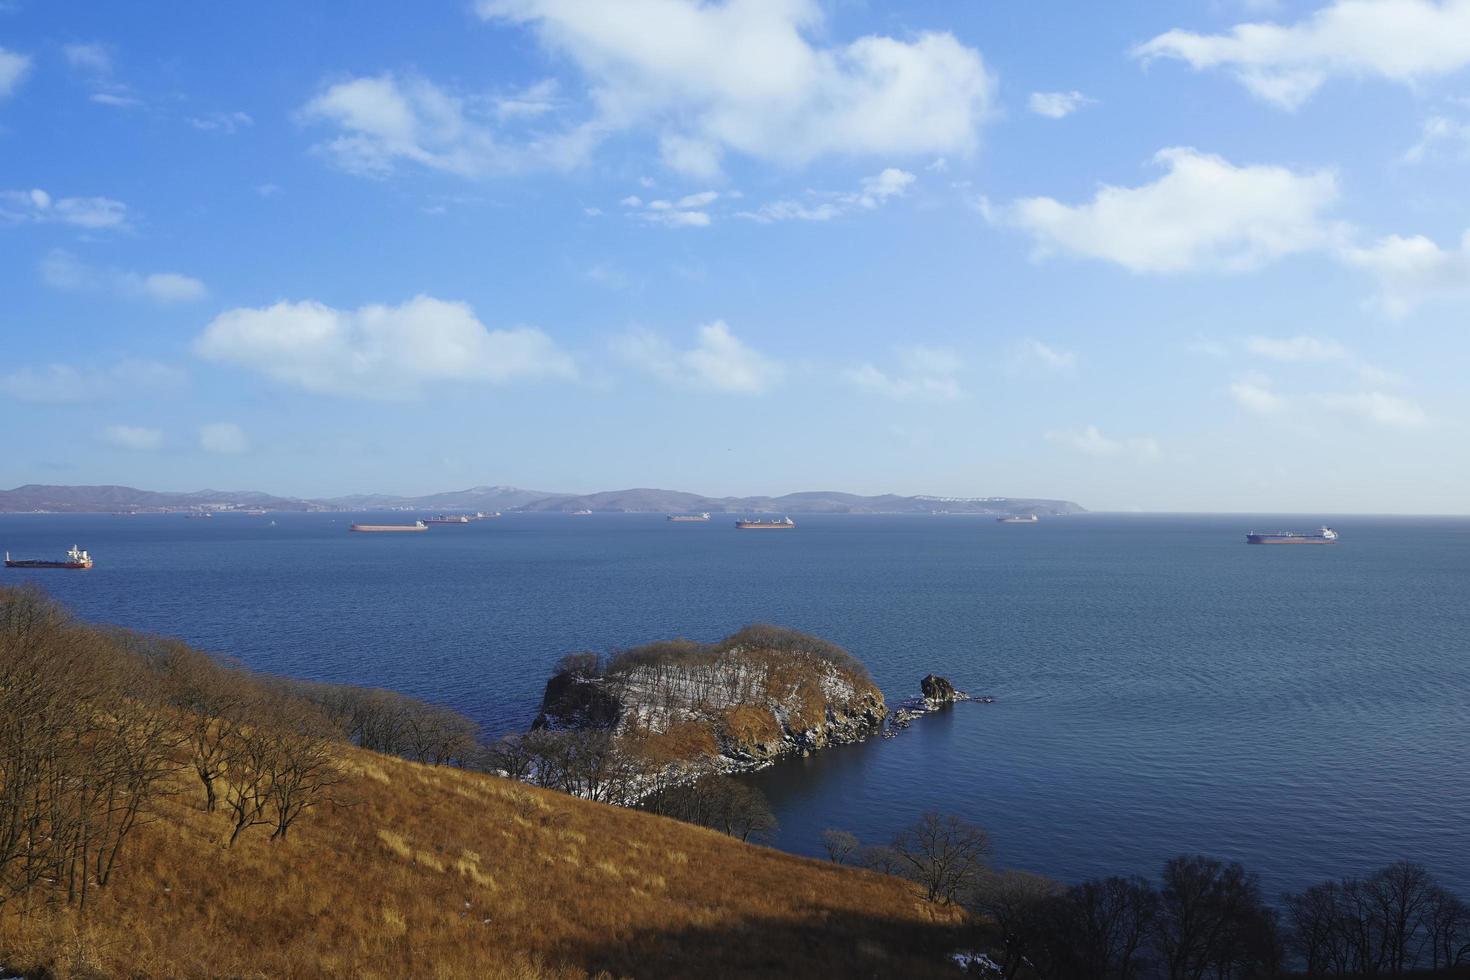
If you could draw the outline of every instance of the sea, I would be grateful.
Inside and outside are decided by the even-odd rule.
[[[759,621],[808,631],[840,644],[866,664],[891,703],[916,694],[930,672],[994,703],[967,703],[920,719],[899,736],[826,751],[745,777],[768,795],[781,825],[772,846],[819,857],[823,829],[839,828],[881,844],[927,809],[960,815],[990,832],[995,863],[1073,880],[1103,874],[1154,874],[1170,855],[1198,852],[1245,863],[1271,894],[1409,859],[1424,863],[1440,881],[1470,898],[1470,519],[1336,516],[1341,543],[1325,547],[1247,547],[1246,530],[1315,529],[1323,516],[1084,514],[1007,526],[982,516],[798,516],[795,531],[739,532],[728,517],[685,525],[654,515],[513,515],[414,534],[349,534],[352,520],[403,522],[405,514],[220,514],[206,521],[174,515],[0,515],[0,547],[19,557],[55,557],[77,543],[97,559],[91,571],[0,571],[0,584],[38,583],[86,619],[175,636],[264,672],[394,689],[463,711],[493,736],[529,726],[553,663],[568,651],[612,651],[665,637],[714,640]]]

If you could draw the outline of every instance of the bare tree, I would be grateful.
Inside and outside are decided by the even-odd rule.
[[[822,842],[830,860],[839,864],[844,864],[858,849],[860,845],[858,838],[850,832],[835,828],[828,828],[822,832]]]
[[[1422,865],[1400,860],[1380,870],[1367,883],[1368,892],[1382,928],[1384,965],[1392,975],[1399,975],[1416,962],[1425,929],[1425,920],[1436,884]]]
[[[1050,973],[1047,951],[1048,944],[1053,941],[1046,923],[1048,907],[1061,894],[1061,887],[1051,879],[1021,871],[988,872],[979,877],[964,894],[964,905],[993,922],[999,934],[1001,950],[999,955],[1004,979],[1014,978],[1029,962],[1044,976]]]
[[[991,847],[989,835],[982,829],[955,816],[930,811],[923,814],[914,825],[896,835],[891,846],[904,863],[907,874],[923,887],[929,901],[950,904],[961,890],[970,887],[985,870]]]
[[[1236,863],[1227,864],[1202,856],[1180,856],[1165,863],[1155,934],[1170,980],[1201,980],[1207,973],[1220,980],[1272,971],[1279,956],[1274,917],[1264,908],[1256,878]]]

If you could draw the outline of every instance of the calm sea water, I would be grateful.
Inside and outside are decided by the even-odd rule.
[[[710,641],[756,620],[792,626],[838,641],[866,663],[891,701],[912,694],[929,671],[998,700],[922,719],[899,738],[834,750],[749,776],[772,797],[782,824],[778,846],[817,855],[821,829],[835,825],[880,842],[927,807],[962,813],[991,830],[999,863],[1066,877],[1153,870],[1172,853],[1202,851],[1247,862],[1273,891],[1412,857],[1470,896],[1470,520],[1337,518],[1343,541],[1334,548],[1245,547],[1247,527],[1312,527],[1312,518],[1088,515],[1014,527],[975,517],[805,517],[795,533],[739,533],[728,520],[680,525],[650,515],[514,516],[415,535],[351,535],[346,515],[246,517],[0,515],[0,546],[22,556],[51,556],[78,542],[99,560],[91,572],[4,572],[0,582],[39,581],[86,618],[176,635],[269,672],[393,688],[462,710],[496,733],[524,728],[533,718],[550,665],[569,650],[607,650],[676,635]]]

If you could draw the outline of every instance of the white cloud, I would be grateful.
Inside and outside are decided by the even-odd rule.
[[[252,369],[278,381],[316,392],[364,397],[396,398],[416,395],[423,386],[446,382],[503,384],[517,379],[574,378],[577,373],[573,359],[540,330],[532,327],[487,330],[468,305],[420,295],[398,306],[370,305],[343,311],[313,301],[281,302],[267,308],[237,308],[218,315],[194,342],[194,352],[205,359]]]
[[[1062,119],[1088,105],[1095,104],[1096,101],[1075,90],[1063,92],[1036,92],[1031,94],[1028,100],[1028,107],[1032,112],[1053,119]]]
[[[1280,413],[1287,407],[1286,399],[1274,391],[1268,378],[1260,373],[1253,373],[1238,379],[1229,386],[1229,392],[1239,406],[1249,412],[1260,415],[1271,415]]]
[[[520,139],[515,122],[536,119],[536,114],[505,110],[507,102],[493,98],[460,96],[442,89],[424,78],[387,73],[374,77],[358,77],[326,86],[300,110],[302,121],[335,126],[341,133],[315,147],[343,170],[365,176],[385,177],[405,162],[467,178],[514,172],[535,166],[569,167],[581,161],[592,147],[594,133],[582,127],[550,136],[527,135]]]
[[[1420,140],[1402,155],[1403,162],[1412,164],[1422,162],[1432,155],[1441,147],[1447,147],[1453,150],[1453,155],[1460,160],[1470,158],[1470,123],[1440,115],[1435,115],[1426,120],[1422,127]]]
[[[1174,273],[1205,268],[1244,270],[1279,256],[1324,247],[1339,233],[1322,219],[1322,212],[1337,199],[1336,180],[1332,172],[1298,173],[1282,167],[1258,165],[1236,166],[1223,158],[1187,148],[1169,148],[1156,153],[1154,160],[1169,171],[1153,183],[1134,188],[1102,186],[1091,202],[1070,206],[1046,197],[1022,199],[1000,213],[1000,219],[1028,231],[1035,239],[1038,256],[1061,252],[1111,261],[1139,273]]]
[[[114,63],[111,51],[105,44],[92,42],[67,44],[63,48],[63,54],[69,66],[84,77],[93,90],[89,98],[92,102],[113,107],[126,108],[141,104],[127,85],[116,80],[114,76]]]
[[[27,75],[33,60],[28,56],[0,47],[0,99],[5,99],[12,95]]]
[[[231,112],[216,112],[201,116],[187,118],[188,123],[197,129],[206,132],[215,132],[227,135],[231,135],[254,124],[253,118],[246,113],[239,111]]]
[[[1440,295],[1470,294],[1470,231],[1466,231],[1457,249],[1443,248],[1429,238],[1422,236],[1405,237],[1392,235],[1381,238],[1371,246],[1342,249],[1341,258],[1350,265],[1366,270],[1377,279],[1380,290],[1379,302],[1390,316],[1403,317],[1425,301]]]
[[[119,424],[105,426],[99,435],[102,441],[117,448],[142,451],[150,451],[160,449],[163,443],[163,435],[160,430],[144,427]]]
[[[1320,403],[1327,409],[1361,419],[1382,427],[1412,430],[1425,427],[1430,422],[1425,412],[1416,404],[1404,398],[1378,391],[1367,391],[1353,394],[1331,394],[1319,396]]]
[[[283,192],[283,188],[276,184],[267,182],[256,186],[255,190],[258,195],[264,198],[268,198],[278,195]]]
[[[63,53],[70,66],[92,74],[101,75],[111,74],[113,67],[111,55],[107,48],[99,43],[74,43],[63,46]]]
[[[832,192],[809,191],[807,200],[784,199],[765,204],[752,211],[740,211],[738,215],[764,224],[787,220],[828,221],[862,210],[874,210],[891,200],[904,196],[917,178],[914,174],[897,168],[887,168],[878,174],[863,178],[857,191],[836,193]]]
[[[20,222],[24,221],[61,223],[92,230],[126,227],[128,214],[126,205],[122,202],[103,197],[82,197],[56,198],[42,189],[0,192],[0,221]]]
[[[1102,457],[1115,457],[1128,456],[1144,462],[1161,458],[1162,450],[1157,441],[1151,436],[1139,436],[1120,439],[1107,436],[1095,425],[1089,425],[1079,430],[1052,430],[1045,433],[1045,440],[1087,455]]]
[[[699,2],[692,0],[481,0],[477,8],[483,18],[529,25],[548,48],[569,58],[585,76],[593,114],[591,126],[603,134],[648,126],[657,136],[665,164],[683,173],[705,177],[717,172],[726,152],[793,165],[826,155],[971,153],[978,145],[981,126],[992,111],[996,85],[979,54],[947,33],[923,32],[904,40],[872,34],[843,45],[820,41],[826,26],[817,0]]]
[[[884,371],[869,363],[849,369],[844,373],[847,380],[859,388],[897,400],[921,399],[930,400],[953,400],[962,397],[964,393],[958,378],[964,362],[953,352],[943,348],[916,346],[900,350],[897,368]]]
[[[1056,347],[1034,339],[1028,339],[1019,346],[1012,365],[1017,368],[1023,368],[1029,365],[1037,366],[1051,372],[1062,373],[1069,373],[1075,370],[1077,363],[1077,356],[1075,352]]]
[[[693,227],[708,227],[712,221],[710,214],[704,209],[721,197],[719,192],[710,190],[685,195],[675,200],[665,199],[643,200],[636,195],[625,196],[620,202],[633,216],[650,223],[672,228]]]
[[[123,397],[134,397],[160,394],[180,387],[187,378],[181,370],[157,362],[134,359],[125,359],[106,367],[77,367],[65,364],[51,364],[41,368],[21,367],[0,376],[0,394],[22,401],[45,403],[73,403]]]
[[[1341,361],[1349,358],[1349,352],[1342,345],[1329,339],[1305,335],[1277,338],[1254,336],[1246,338],[1244,345],[1249,353],[1276,361],[1298,363]]]
[[[719,320],[698,327],[698,343],[691,349],[677,350],[667,340],[646,330],[634,331],[614,341],[614,351],[626,362],[671,384],[738,393],[754,394],[762,392],[779,380],[785,371],[780,363],[749,347],[734,336],[724,321]]]
[[[209,293],[205,284],[196,278],[173,272],[142,274],[135,272],[88,265],[65,250],[53,249],[42,259],[40,270],[43,283],[51,288],[68,291],[107,290],[128,298],[146,299],[165,305],[203,300]]]
[[[229,422],[217,422],[200,426],[198,431],[200,447],[207,452],[219,454],[242,454],[249,450],[249,443],[244,431],[239,425]]]
[[[1258,97],[1286,109],[1295,109],[1311,97],[1329,78],[1375,76],[1406,83],[1458,71],[1470,63],[1470,0],[1333,0],[1297,24],[1244,23],[1223,34],[1204,35],[1180,29],[1171,30],[1134,49],[1135,58],[1175,58],[1198,70],[1224,68]]]

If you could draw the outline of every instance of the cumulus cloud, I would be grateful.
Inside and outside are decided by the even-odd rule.
[[[104,197],[75,197],[55,198],[43,189],[0,191],[0,220],[15,222],[54,222],[91,230],[123,228],[127,225],[128,213],[125,203]]]
[[[850,383],[864,390],[897,400],[921,399],[930,400],[951,400],[961,398],[964,393],[958,377],[964,363],[953,351],[943,348],[915,346],[900,350],[896,366],[884,371],[869,362],[847,370],[844,375]]]
[[[1066,253],[1110,261],[1138,273],[1175,273],[1199,269],[1245,270],[1280,256],[1323,247],[1335,238],[1339,229],[1325,222],[1322,212],[1337,199],[1337,181],[1331,172],[1298,173],[1282,167],[1259,165],[1236,166],[1223,158],[1188,148],[1167,148],[1153,158],[1169,171],[1155,182],[1132,188],[1103,186],[1090,202],[1070,206],[1046,197],[1023,199],[991,216],[1031,233],[1039,256]]]
[[[160,449],[163,443],[163,435],[160,430],[146,427],[117,424],[105,426],[98,435],[104,443],[118,448],[141,451],[150,451]]]
[[[647,127],[657,136],[664,164],[687,175],[708,176],[718,171],[727,152],[790,165],[829,155],[970,153],[978,146],[981,126],[992,111],[996,86],[979,53],[945,32],[924,32],[904,40],[872,34],[845,44],[825,42],[823,12],[816,0],[698,2],[694,0],[481,0],[476,8],[485,19],[529,26],[548,49],[568,58],[585,76],[596,131],[609,133]]]
[[[1087,455],[1099,457],[1129,457],[1142,461],[1149,461],[1161,458],[1162,450],[1157,440],[1150,436],[1138,436],[1119,439],[1107,436],[1095,425],[1089,425],[1079,430],[1052,430],[1045,433],[1046,441]]]
[[[1367,391],[1357,393],[1320,395],[1317,400],[1326,408],[1382,427],[1411,430],[1425,427],[1429,421],[1427,414],[1415,403],[1405,398],[1379,391]]]
[[[41,281],[51,288],[68,291],[105,290],[129,298],[150,300],[163,306],[203,300],[209,294],[206,285],[196,278],[173,272],[143,274],[131,271],[88,265],[66,250],[53,249],[40,262]]]
[[[200,448],[207,452],[218,454],[241,454],[248,451],[249,443],[244,430],[237,424],[229,422],[218,422],[201,425],[198,431]]]
[[[8,98],[15,92],[28,73],[32,62],[30,57],[4,48],[0,48],[0,99]]]
[[[235,308],[217,316],[194,341],[193,350],[203,359],[252,369],[277,381],[316,392],[360,397],[398,398],[416,395],[425,385],[447,382],[499,384],[521,379],[574,378],[577,373],[573,359],[540,330],[532,327],[492,330],[485,327],[467,304],[420,295],[398,306],[369,305],[353,310],[339,310],[314,301],[278,303],[266,308]]]
[[[859,211],[876,209],[890,200],[904,196],[917,178],[913,173],[895,168],[887,168],[878,174],[863,178],[857,191],[835,192],[809,191],[806,200],[784,199],[768,203],[755,209],[739,212],[739,216],[763,223],[770,223],[789,220],[828,221]]]
[[[384,177],[404,162],[468,178],[513,172],[536,166],[569,167],[583,160],[596,138],[592,130],[583,126],[550,135],[525,134],[513,124],[535,119],[540,114],[517,109],[506,112],[506,100],[485,96],[465,96],[443,89],[425,78],[387,73],[374,77],[357,77],[327,85],[299,111],[303,122],[334,127],[339,133],[315,147],[343,170],[365,176]]]
[[[80,367],[57,363],[39,367],[20,367],[0,376],[0,394],[22,401],[45,403],[70,403],[160,394],[179,388],[186,380],[184,373],[176,368],[149,360],[125,359],[108,366]]]
[[[780,379],[785,370],[779,362],[751,348],[735,337],[724,321],[719,320],[698,327],[696,345],[681,351],[659,335],[643,330],[632,331],[614,341],[614,350],[625,362],[670,384],[735,393],[756,394],[763,392]]]
[[[1229,386],[1229,392],[1237,404],[1246,411],[1260,415],[1272,415],[1282,412],[1286,407],[1286,399],[1274,391],[1270,381],[1264,374],[1252,373],[1238,379]]]
[[[672,228],[707,227],[711,224],[712,218],[706,208],[720,198],[721,193],[711,190],[686,195],[676,199],[657,199],[645,201],[636,195],[629,195],[620,202],[634,216],[644,221]]]
[[[1053,119],[1062,119],[1088,105],[1095,104],[1096,100],[1090,98],[1076,90],[1063,92],[1036,92],[1031,94],[1028,100],[1028,107],[1034,113]]]
[[[1437,296],[1470,294],[1470,231],[1466,231],[1457,248],[1444,248],[1425,236],[1385,236],[1369,246],[1345,248],[1340,255],[1348,264],[1365,270],[1377,280],[1380,290],[1379,303],[1390,316],[1399,317],[1406,315],[1422,303]]]
[[[1196,70],[1225,69],[1256,96],[1290,111],[1304,103],[1330,78],[1374,76],[1404,83],[1455,72],[1470,64],[1470,0],[1333,0],[1296,24],[1244,23],[1223,34],[1202,34],[1180,29],[1170,30],[1137,47],[1133,54],[1143,60],[1169,58],[1184,61]]]

